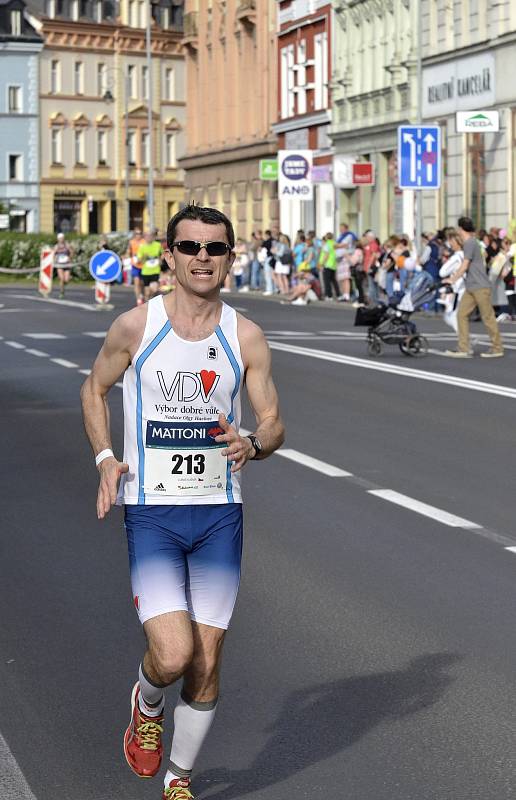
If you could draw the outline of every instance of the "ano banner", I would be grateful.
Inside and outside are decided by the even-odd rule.
[[[313,201],[312,165],[312,150],[281,150],[278,152],[279,180],[278,190],[280,199],[293,199]]]

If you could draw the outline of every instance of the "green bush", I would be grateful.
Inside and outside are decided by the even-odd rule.
[[[39,266],[41,250],[43,246],[53,247],[56,242],[56,234],[33,233],[27,234],[15,232],[0,232],[0,268],[12,270],[14,275],[19,270]],[[76,234],[66,234],[67,241],[71,244],[74,254],[72,260],[74,266],[73,273],[80,279],[91,278],[88,267],[91,256],[98,251],[102,235],[92,235],[84,236]],[[128,237],[122,234],[109,234],[107,238],[109,248],[121,256],[126,252],[128,241]]]

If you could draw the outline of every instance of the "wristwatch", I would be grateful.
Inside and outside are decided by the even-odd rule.
[[[255,460],[259,457],[263,450],[262,445],[258,438],[253,434],[249,434],[247,437],[251,442],[252,445],[255,450],[255,455],[249,460]]]

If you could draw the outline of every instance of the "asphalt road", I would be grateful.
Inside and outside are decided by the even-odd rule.
[[[390,346],[377,361],[366,357],[363,330],[353,328],[353,313],[329,304],[297,309],[243,293],[227,300],[263,326],[273,347],[274,371],[288,432],[284,453],[245,467],[246,541],[242,588],[225,652],[222,698],[217,719],[197,765],[194,787],[201,798],[267,800],[325,797],[349,800],[500,800],[516,797],[515,589],[514,460],[516,326],[504,325],[507,358],[491,361],[478,358],[459,363],[442,358],[437,352],[452,344],[441,321],[417,319],[435,351],[423,359],[409,359]],[[130,292],[118,290],[112,311],[90,311],[92,289],[71,288],[67,304],[38,300],[34,289],[17,286],[0,288],[2,483],[0,674],[0,800],[144,800],[161,797],[161,780],[140,781],[126,768],[121,746],[143,641],[131,600],[121,511],[116,508],[102,524],[95,519],[96,471],[82,430],[78,393],[111,319],[132,302]],[[113,439],[121,452],[121,390],[114,386],[111,398]],[[477,352],[486,345],[476,325]],[[243,425],[254,428],[247,409]],[[172,711],[175,689],[168,691]]]

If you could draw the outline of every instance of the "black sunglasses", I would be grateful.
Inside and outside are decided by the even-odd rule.
[[[205,248],[209,256],[211,257],[224,255],[230,252],[232,248],[227,244],[221,241],[201,242],[190,240],[183,240],[172,243],[170,247],[171,251],[175,246],[181,254],[193,256],[199,255],[201,248]]]

